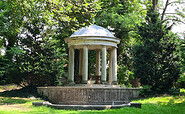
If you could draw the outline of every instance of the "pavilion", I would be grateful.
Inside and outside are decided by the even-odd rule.
[[[121,43],[120,42],[120,39],[116,38],[111,32],[104,28],[96,25],[91,25],[81,29],[76,32],[75,32],[69,37],[65,39],[65,42],[68,43],[69,50],[69,54],[68,79],[71,84],[74,84],[74,63],[75,51],[73,50],[78,49],[79,51],[79,75],[83,76],[82,77],[82,82],[83,84],[87,84],[88,78],[88,50],[96,50],[96,74],[97,76],[101,76],[101,83],[103,84],[107,83],[112,84],[117,84],[117,44]],[[107,65],[107,50],[109,53],[109,79],[107,79],[106,67]],[[100,70],[101,67],[101,72]]]
[[[65,39],[65,42],[68,43],[69,51],[69,67],[68,71],[69,75],[68,76],[69,84],[62,86],[53,86],[37,87],[37,92],[44,97],[48,98],[49,102],[37,103],[32,103],[36,106],[44,105],[60,109],[83,109],[92,110],[96,109],[100,110],[101,109],[120,108],[128,106],[135,106],[140,108],[141,104],[134,103],[130,103],[131,99],[138,97],[140,89],[136,88],[127,88],[121,87],[117,85],[117,46],[120,42],[120,39],[116,38],[111,32],[104,28],[96,25],[90,25],[79,30],[73,34],[68,38]],[[100,84],[88,84],[88,50],[96,50],[96,75],[100,77]],[[81,75],[82,80],[80,84],[75,84],[74,65],[75,49],[79,49],[79,75]],[[108,62],[109,68],[109,76],[107,80],[107,74],[106,70],[107,64],[106,57],[109,52],[109,58]]]

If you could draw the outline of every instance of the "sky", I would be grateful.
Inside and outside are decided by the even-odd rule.
[[[181,34],[184,33],[185,33],[185,24],[179,23],[175,23],[177,24],[173,26],[172,29],[173,32],[178,34],[179,35],[181,39],[185,39],[183,35]],[[180,0],[184,2],[183,4],[173,4],[168,6],[166,12],[167,13],[176,13],[175,10],[175,9],[179,8],[180,11],[183,11],[183,8],[185,10],[185,0]],[[163,8],[165,6],[166,0],[163,0]],[[176,1],[179,1],[177,0],[169,0],[169,3]],[[185,11],[183,12],[185,13]]]

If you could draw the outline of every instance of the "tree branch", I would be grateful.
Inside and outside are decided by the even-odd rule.
[[[161,18],[162,21],[164,18],[165,13],[168,5],[169,0],[167,0],[164,8],[163,11]]]
[[[171,2],[167,4],[169,5],[174,3],[183,4],[185,3],[185,2],[173,1],[175,2]]]
[[[166,13],[164,14],[170,15],[174,15],[179,16],[183,18],[185,18],[185,16],[181,14],[177,13]]]
[[[181,21],[177,19],[166,19],[162,21],[162,23],[169,20],[179,22],[183,24],[185,24],[185,22]]]
[[[164,13],[167,14],[177,14],[178,16],[178,13]]]

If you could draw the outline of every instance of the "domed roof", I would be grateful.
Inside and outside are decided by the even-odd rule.
[[[91,26],[84,27],[76,32],[75,32],[69,37],[76,37],[89,36],[104,37],[110,37],[115,38],[113,34],[108,30],[100,26],[94,25],[89,25]]]

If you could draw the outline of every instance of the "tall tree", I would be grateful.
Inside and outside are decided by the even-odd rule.
[[[152,87],[152,90],[159,92],[168,92],[179,77],[179,68],[178,64],[177,45],[177,36],[171,32],[168,28],[159,17],[159,13],[155,10],[153,8],[155,7],[149,7],[146,18],[146,22],[141,24],[142,25],[138,27],[138,35],[139,33],[138,42],[133,49],[134,53],[134,59],[133,57],[134,63],[134,76],[138,78],[141,78],[141,83],[144,85],[148,85]]]

